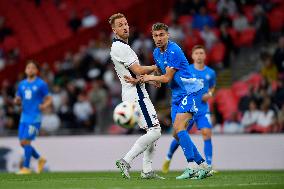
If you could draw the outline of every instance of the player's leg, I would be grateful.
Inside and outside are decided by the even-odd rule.
[[[117,161],[116,164],[120,169],[124,178],[130,178],[129,171],[130,167],[130,163],[131,163],[133,159],[146,150],[148,146],[149,146],[159,139],[161,135],[161,130],[158,119],[157,120],[157,115],[153,105],[149,98],[145,98],[141,101],[139,100],[136,105],[139,112],[140,112],[140,116],[138,122],[138,123],[141,128],[150,128],[148,129],[147,129],[147,133],[140,137],[138,139],[134,144],[130,150],[122,159]]]
[[[190,119],[192,119],[192,113],[188,113],[190,112],[197,113],[198,111],[197,106],[201,100],[201,98],[199,99],[200,98],[195,99],[195,94],[193,94],[188,96],[183,99],[177,112],[179,112],[178,113],[175,120],[174,127],[176,134],[176,135],[183,150],[186,158],[188,162],[188,167],[183,174],[176,178],[179,179],[185,179],[194,177],[198,171],[198,178],[201,178],[200,179],[205,177],[202,170],[208,171],[206,169],[207,165],[204,159],[202,158],[195,145],[192,141],[186,129],[187,129],[188,124],[187,124]]]
[[[44,165],[46,162],[46,160],[42,157],[39,154],[36,150],[31,144],[31,141],[35,139],[39,129],[40,123],[33,124],[21,123],[19,127],[19,135],[20,143],[24,150],[24,154],[23,169],[20,170],[19,174],[27,174],[31,172],[30,167],[30,163],[31,157],[33,157],[38,160],[38,172],[42,172]]]
[[[204,153],[207,164],[210,166],[212,165],[212,152],[213,150],[211,136],[212,138],[212,132],[211,128],[212,128],[210,120],[209,114],[202,114],[204,115],[200,115],[196,120],[196,121],[198,128],[201,132],[204,143]]]
[[[164,173],[168,173],[171,160],[173,155],[179,146],[178,140],[174,138],[173,139],[170,145],[166,158],[163,163],[162,168],[162,172]],[[172,125],[175,119],[176,115],[176,114],[178,107],[178,105],[172,104],[171,111],[171,115],[172,123]]]
[[[147,148],[143,153],[144,157],[143,158],[143,169],[141,173],[141,178],[144,179],[165,179],[165,178],[158,175],[153,171],[152,167],[152,163],[154,155],[156,148],[156,142],[153,143],[147,147]]]

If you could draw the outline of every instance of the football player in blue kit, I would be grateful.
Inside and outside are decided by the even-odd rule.
[[[40,127],[41,123],[41,112],[46,108],[52,104],[52,99],[49,93],[47,84],[43,80],[37,76],[39,69],[38,65],[32,61],[28,61],[25,69],[25,73],[27,78],[23,80],[19,83],[15,98],[14,103],[22,106],[22,111],[19,126],[18,136],[22,147],[24,150],[24,159],[23,166],[17,174],[31,174],[30,164],[31,156],[38,160],[38,173],[42,172],[46,162],[45,158],[39,155],[35,148],[30,144],[36,137],[39,132]]]
[[[182,175],[175,178],[177,179],[186,179],[196,177],[200,179],[205,178],[208,172],[210,171],[207,164],[198,151],[191,139],[187,131],[188,122],[192,119],[193,115],[198,112],[198,108],[202,100],[202,90],[204,86],[203,82],[199,79],[196,78],[191,74],[189,64],[181,48],[175,43],[169,40],[168,26],[162,23],[157,23],[152,26],[152,36],[156,46],[153,54],[155,62],[162,75],[157,76],[153,75],[144,75],[137,79],[138,81],[133,81],[133,78],[124,77],[127,82],[153,82],[168,83],[172,94],[172,105],[171,114],[174,131],[173,135],[182,147],[185,156],[188,163],[188,166]]]
[[[189,69],[193,76],[199,79],[204,83],[204,87],[202,90],[202,101],[198,107],[198,112],[194,115],[194,119],[190,121],[189,125],[187,129],[189,131],[192,127],[195,122],[199,130],[201,131],[204,142],[204,153],[206,161],[209,167],[212,167],[212,141],[211,143],[212,130],[211,132],[212,127],[210,119],[210,113],[209,106],[207,102],[213,95],[216,83],[216,75],[214,70],[205,65],[206,53],[205,48],[200,45],[195,45],[192,50],[192,54],[193,64],[190,64]],[[163,165],[162,169],[163,173],[168,173],[170,164],[173,155],[179,146],[178,140],[173,139],[170,145],[170,147]]]

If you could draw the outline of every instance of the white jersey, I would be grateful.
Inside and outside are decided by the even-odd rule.
[[[139,84],[135,85],[128,83],[123,79],[124,75],[135,77],[135,74],[128,68],[135,63],[139,63],[138,57],[134,51],[130,47],[127,43],[123,41],[118,39],[114,39],[111,49],[110,55],[113,62],[115,66],[115,69],[122,85],[122,101],[127,101],[132,102],[135,104],[140,115],[138,121],[138,125],[142,128],[147,129],[153,127],[159,126],[159,123],[155,109],[153,105],[145,88],[145,84]]]
[[[126,82],[123,77],[125,75],[135,77],[135,74],[128,68],[135,63],[140,63],[136,54],[127,43],[122,40],[118,39],[114,39],[112,45],[110,55],[115,67],[116,72],[119,78],[122,85],[122,101],[129,101],[133,102],[139,99],[140,98],[144,98],[149,96],[145,88],[145,84],[134,85]]]

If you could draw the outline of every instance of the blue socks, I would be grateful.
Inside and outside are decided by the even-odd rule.
[[[30,166],[30,161],[32,154],[33,149],[31,145],[26,145],[22,148],[24,148],[24,157],[25,155],[23,165],[25,168],[29,168]]]
[[[204,143],[204,152],[207,164],[210,165],[212,164],[212,143],[211,139],[207,139],[209,140],[205,140]]]
[[[185,130],[183,130],[179,132],[178,131],[177,135],[179,139],[179,143],[182,148],[183,151],[186,158],[188,162],[192,162],[194,159],[194,152],[192,142],[187,131]]]
[[[40,155],[38,153],[35,149],[35,148],[31,146],[32,148],[32,155],[35,159],[39,159]]]
[[[40,156],[34,148],[30,145],[24,145],[24,160],[23,165],[25,168],[29,168],[30,166],[30,161],[32,156],[36,159],[38,159]]]
[[[170,160],[175,152],[179,146],[179,142],[175,139],[173,139],[170,145],[169,152],[168,150],[167,158]]]

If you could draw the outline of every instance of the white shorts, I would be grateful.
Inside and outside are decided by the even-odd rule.
[[[135,103],[137,110],[139,113],[138,124],[140,128],[148,130],[146,129],[153,127],[160,126],[156,111],[149,97],[145,97],[141,100],[139,100],[135,101]]]

